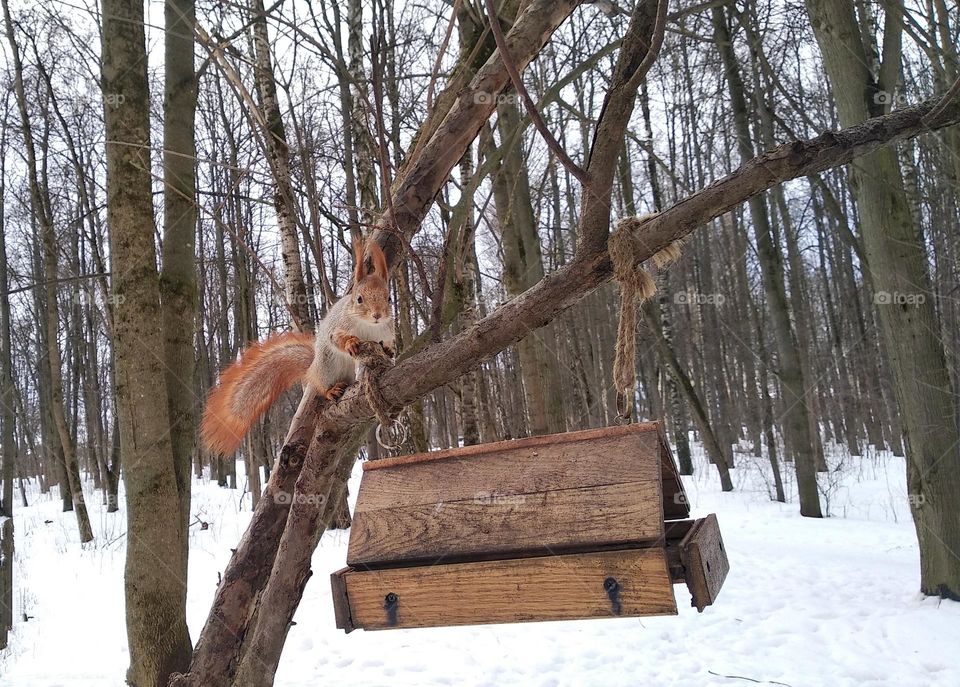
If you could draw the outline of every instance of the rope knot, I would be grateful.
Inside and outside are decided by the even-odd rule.
[[[608,250],[614,270],[614,277],[620,286],[620,304],[614,367],[614,385],[618,393],[618,412],[621,420],[629,420],[632,403],[627,402],[636,382],[636,327],[637,307],[657,293],[656,281],[640,264],[649,254],[648,246],[642,238],[641,229],[649,221],[655,217],[657,213],[619,219],[608,241]],[[658,268],[665,266],[680,256],[679,244],[675,243],[654,254],[653,259]]]
[[[382,394],[379,383],[380,376],[393,365],[393,361],[385,352],[382,346],[378,343],[370,341],[361,341],[357,359],[363,366],[363,373],[361,379],[361,389],[381,425],[386,427],[392,424],[392,413],[393,409]]]

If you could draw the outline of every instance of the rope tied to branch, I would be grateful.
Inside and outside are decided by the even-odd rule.
[[[649,254],[649,248],[641,236],[641,230],[646,223],[655,217],[656,213],[623,218],[617,222],[615,229],[608,241],[608,250],[614,270],[614,277],[620,287],[620,300],[613,376],[614,385],[617,392],[617,404],[618,418],[623,422],[629,421],[633,393],[636,383],[636,330],[637,308],[656,293],[657,285],[651,274],[640,265]],[[680,257],[680,243],[674,243],[653,255],[654,264],[660,269]]]
[[[359,350],[356,358],[363,366],[361,378],[361,390],[379,422],[385,426],[392,423],[391,405],[385,399],[379,385],[379,380],[383,373],[393,365],[393,361],[387,356],[382,346],[372,341],[361,341]]]

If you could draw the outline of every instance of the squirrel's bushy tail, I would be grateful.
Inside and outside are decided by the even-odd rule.
[[[253,424],[277,399],[282,393],[302,381],[314,358],[314,334],[293,332],[271,337],[246,349],[238,360],[221,373],[218,383],[209,394],[200,428],[202,446],[213,452],[226,456],[234,453]]]

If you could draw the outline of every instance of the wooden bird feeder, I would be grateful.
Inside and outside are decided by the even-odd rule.
[[[464,447],[365,463],[350,537],[346,567],[331,575],[337,627],[346,631],[569,619],[670,615],[678,613],[672,585],[685,582],[699,612],[715,601],[729,566],[715,515],[689,520],[689,506],[671,453],[657,423],[645,423]]]

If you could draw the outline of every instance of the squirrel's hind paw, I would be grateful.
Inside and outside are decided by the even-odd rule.
[[[329,401],[337,401],[342,397],[349,385],[345,382],[338,382],[325,391],[322,395]]]

